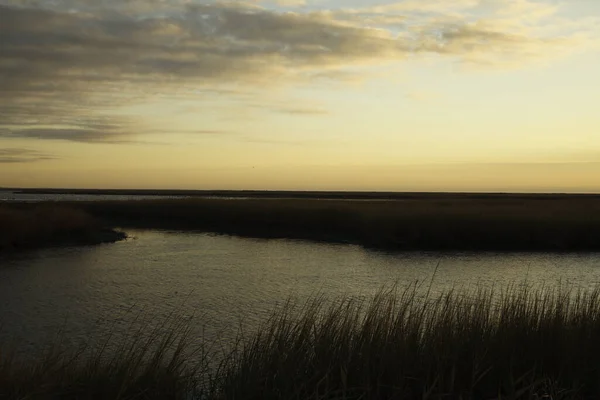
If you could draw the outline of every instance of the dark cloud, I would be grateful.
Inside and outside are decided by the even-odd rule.
[[[56,157],[35,150],[20,148],[0,148],[0,163],[22,163],[56,159]]]
[[[528,37],[467,26],[437,26],[421,30],[418,35],[393,36],[389,31],[339,23],[329,14],[278,13],[261,9],[235,7],[219,4],[188,5],[175,15],[152,18],[58,12],[47,10],[0,6],[0,50],[3,61],[0,65],[3,94],[10,96],[17,92],[53,93],[71,90],[78,92],[97,89],[108,90],[108,86],[95,86],[101,84],[137,83],[172,84],[196,78],[201,83],[210,80],[248,79],[282,73],[281,68],[304,68],[328,65],[341,66],[401,57],[413,52],[440,52],[443,46],[461,51],[461,43],[483,42],[491,52],[496,46],[510,43],[517,47],[532,42]]]
[[[135,133],[131,128],[131,123],[127,119],[118,117],[89,117],[79,114],[90,111],[86,108],[56,107],[27,107],[10,105],[5,108],[0,108],[0,111],[8,111],[7,115],[3,117],[5,127],[0,130],[0,138],[24,138],[48,140],[65,140],[79,142],[101,142],[124,143],[130,142],[130,137]]]
[[[119,117],[97,126],[96,116],[143,98],[151,92],[158,96],[174,95],[191,90],[208,90],[224,83],[240,86],[253,84],[260,88],[271,82],[310,75],[334,78],[337,70],[358,65],[378,64],[417,53],[433,53],[476,59],[482,54],[531,54],[546,44],[546,40],[466,22],[413,24],[402,25],[406,17],[398,14],[391,18],[370,11],[370,24],[363,24],[347,15],[342,18],[333,13],[281,13],[238,3],[191,4],[186,2],[135,1],[111,2],[61,0],[52,2],[0,0],[0,45],[0,128],[10,129],[10,136],[95,142],[107,140],[118,141],[139,132],[127,118]],[[294,114],[322,114],[321,110],[298,107],[282,107],[279,111]],[[384,28],[390,25],[402,28],[398,33]]]
[[[77,129],[45,128],[32,128],[30,129],[22,129],[12,132],[5,133],[3,137],[15,137],[30,138],[50,140],[66,140],[82,142],[93,142],[104,141],[114,135],[110,132],[99,130],[83,129],[85,128]]]

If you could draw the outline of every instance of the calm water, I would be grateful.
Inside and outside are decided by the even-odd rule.
[[[358,246],[320,244],[285,240],[260,240],[202,234],[149,231],[131,231],[132,239],[120,243],[90,247],[51,249],[0,257],[0,339],[18,338],[22,349],[34,349],[60,330],[65,340],[78,343],[121,326],[142,323],[157,323],[174,311],[179,315],[195,317],[195,334],[226,343],[236,335],[240,326],[252,330],[275,306],[291,296],[300,300],[316,293],[366,295],[394,282],[405,284],[421,281],[428,286],[437,263],[442,260],[433,283],[433,292],[450,287],[475,285],[498,286],[526,280],[537,284],[556,285],[559,281],[585,287],[600,284],[600,254],[447,254],[421,253],[389,254],[364,250]]]

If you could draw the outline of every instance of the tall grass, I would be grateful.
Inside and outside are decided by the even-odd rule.
[[[563,251],[600,250],[600,196],[560,196],[534,197],[498,196],[480,197],[440,196],[409,197],[395,201],[350,201],[303,199],[192,199],[89,202],[76,204],[91,214],[123,227],[156,228],[204,231],[253,237],[302,239],[359,244],[367,247],[394,250],[460,250]]]
[[[240,351],[233,353],[223,373],[221,386],[224,398],[331,399],[447,399],[540,398],[545,395],[557,399],[600,398],[600,291],[580,292],[553,290],[543,291],[516,287],[499,293],[483,290],[474,293],[448,292],[432,300],[421,299],[411,290],[382,292],[369,301],[347,298],[323,308],[320,301],[309,303],[297,317],[291,308],[280,310]]]
[[[63,357],[57,362],[42,361],[19,368],[13,363],[0,364],[0,394],[14,398],[156,398],[224,400],[233,399],[490,399],[600,399],[600,289],[581,291],[564,288],[533,289],[526,286],[515,286],[502,290],[449,291],[434,297],[424,295],[413,286],[402,290],[395,288],[382,291],[374,297],[329,299],[319,296],[302,305],[288,303],[274,312],[255,333],[243,338],[223,355],[220,365],[211,369],[188,368],[195,353],[188,348],[204,344],[173,340],[177,337],[189,338],[179,324],[164,338],[123,348],[112,357],[99,357],[96,352],[77,363]]]
[[[147,332],[140,330],[130,330],[125,340],[111,336],[98,343],[77,349],[67,349],[59,342],[51,344],[46,352],[38,357],[36,361],[24,360],[0,347],[0,398],[5,399],[187,399],[203,386],[199,378],[203,375],[200,371],[205,365],[201,351],[189,351],[189,328],[182,319],[168,318],[168,331],[163,323]]]
[[[30,248],[62,244],[75,244],[98,243],[117,240],[122,238],[122,234],[106,228],[94,217],[82,210],[63,206],[42,204],[33,206],[27,205],[14,206],[0,205],[0,250]]]

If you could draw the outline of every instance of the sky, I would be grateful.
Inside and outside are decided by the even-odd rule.
[[[600,192],[600,0],[258,0],[232,1],[158,0],[0,0],[0,187],[425,191]]]

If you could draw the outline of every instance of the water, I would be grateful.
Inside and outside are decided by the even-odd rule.
[[[326,244],[287,240],[260,240],[206,234],[151,231],[129,231],[133,239],[113,244],[85,247],[48,249],[0,257],[0,343],[17,337],[21,349],[37,349],[59,331],[64,341],[80,343],[120,326],[161,321],[174,311],[179,315],[194,318],[194,335],[228,344],[241,328],[252,330],[267,317],[272,309],[290,297],[301,300],[320,292],[329,295],[367,295],[395,282],[402,285],[420,281],[429,287],[437,262],[439,267],[432,284],[433,293],[452,287],[479,286],[500,286],[525,280],[540,285],[552,286],[562,282],[578,287],[591,287],[600,283],[600,254],[401,253],[397,254],[368,251],[359,246]]]

